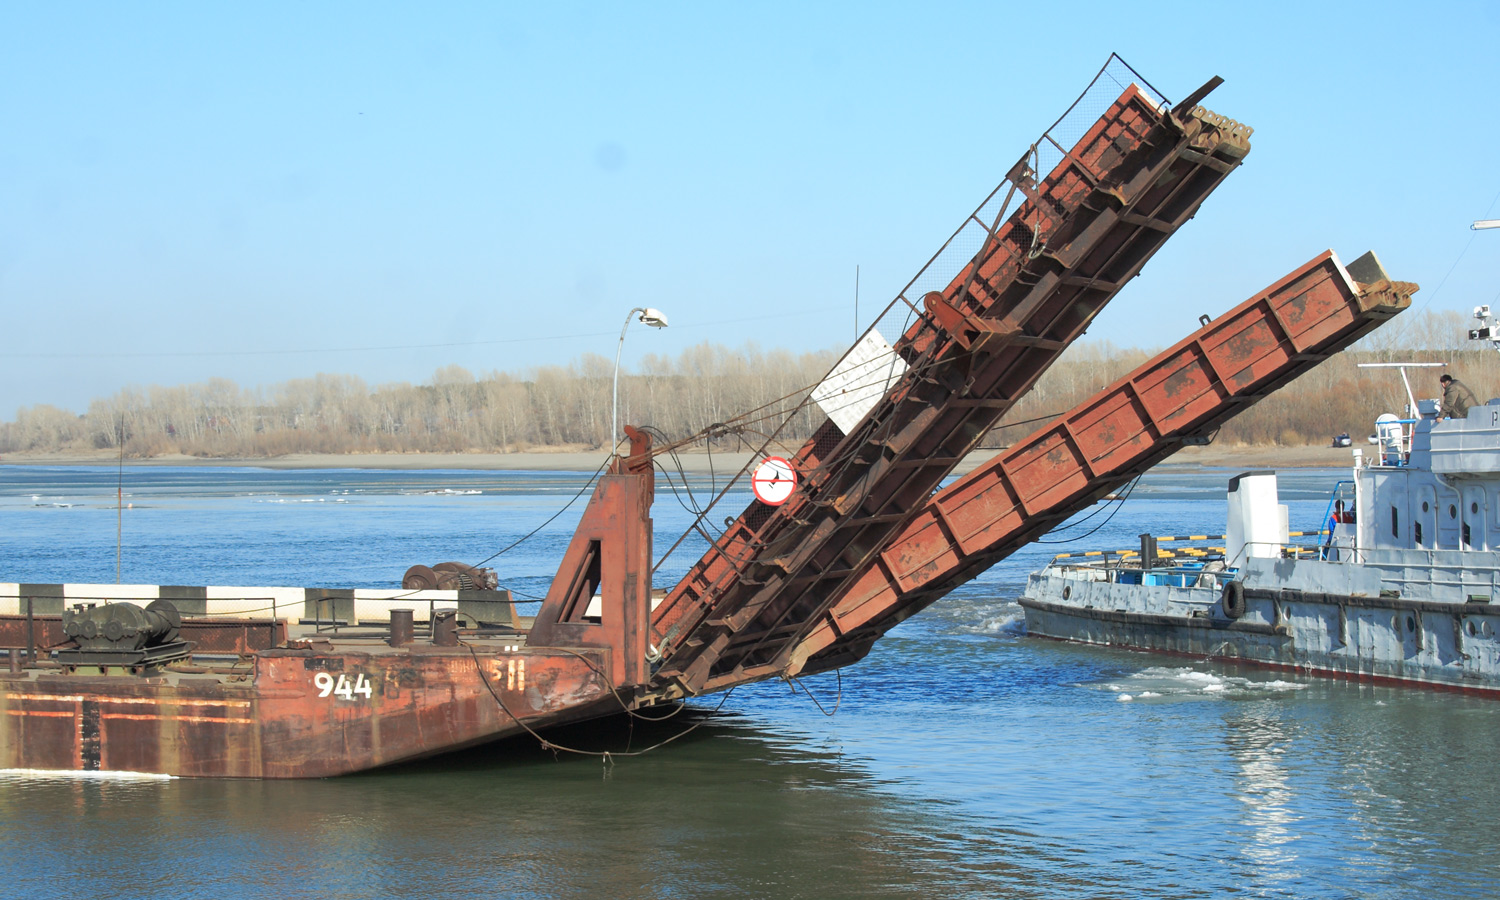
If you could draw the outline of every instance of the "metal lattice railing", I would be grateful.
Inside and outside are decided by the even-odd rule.
[[[905,369],[891,349],[923,314],[921,299],[928,291],[942,291],[981,252],[1012,211],[1023,180],[1035,181],[1051,173],[1125,90],[1132,84],[1161,112],[1170,108],[1170,102],[1118,56],[1113,54],[1078,98],[1030,147],[1002,181],[997,185],[880,313],[855,345],[840,358],[825,378],[825,385],[835,373],[846,373],[838,386],[852,399],[845,401],[809,394],[787,417],[815,402],[822,413],[838,421],[847,408],[850,419],[856,419],[862,393],[883,393]],[[814,419],[823,417],[813,409]]]
[[[1162,111],[1170,107],[1169,102],[1117,55],[1113,55],[1071,106],[1031,145],[1018,163],[965,220],[892,301],[871,326],[888,343],[893,344],[907,331],[915,317],[921,314],[921,297],[929,291],[942,291],[983,248],[997,227],[1007,219],[1018,190],[1017,179],[1023,175],[1036,178],[1049,174],[1132,82]]]

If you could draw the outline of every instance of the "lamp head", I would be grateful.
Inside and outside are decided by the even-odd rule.
[[[641,310],[638,320],[642,323],[651,327],[660,328],[668,327],[668,321],[666,315],[658,309],[652,308],[645,308]]]

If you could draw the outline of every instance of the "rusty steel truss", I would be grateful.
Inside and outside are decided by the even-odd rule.
[[[953,468],[1022,395],[1249,152],[1249,129],[1195,105],[1219,81],[1214,79],[1176,110],[1168,110],[1132,82],[1040,180],[1029,164],[1039,157],[1035,147],[1009,172],[1008,184],[1025,198],[1008,218],[989,227],[979,251],[942,290],[924,294],[920,307],[903,300],[916,320],[893,345],[906,371],[847,435],[830,418],[794,456],[801,483],[790,502],[774,507],[755,501],[708,550],[655,613],[651,641],[662,657],[647,694],[656,697],[690,696],[789,672],[794,653],[832,605],[865,575],[891,537],[899,532]]]

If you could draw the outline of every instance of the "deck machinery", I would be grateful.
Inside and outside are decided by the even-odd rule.
[[[859,659],[886,630],[1217,423],[1338,350],[1403,307],[1413,286],[1389,282],[1371,256],[1346,271],[1330,253],[1319,257],[1087,403],[943,491],[939,484],[1246,155],[1250,130],[1197,105],[1218,79],[1173,107],[1114,59],[1087,93],[1030,149],[810,399],[830,415],[791,459],[799,485],[780,506],[752,501],[664,598],[653,599],[651,506],[655,489],[652,440],[629,427],[630,448],[601,476],[541,608],[527,630],[455,629],[451,616],[433,615],[429,640],[413,640],[410,610],[392,609],[388,634],[296,635],[284,620],[230,621],[188,616],[160,628],[113,628],[122,635],[54,660],[36,652],[38,637],[55,646],[124,618],[101,609],[38,616],[35,597],[61,607],[79,586],[16,585],[14,597],[31,616],[0,615],[0,643],[12,663],[0,676],[0,768],[115,769],[216,777],[317,777],[374,768],[555,725],[729,688],[746,682],[834,668]],[[236,665],[194,664],[192,644],[237,651]],[[306,604],[356,603],[358,592],[306,589]],[[222,596],[213,588],[151,588],[148,598]],[[1107,85],[1109,100],[1096,120],[1086,105]],[[428,591],[395,598],[419,606]]]

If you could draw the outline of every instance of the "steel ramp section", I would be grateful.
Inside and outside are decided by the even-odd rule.
[[[838,596],[856,580],[980,438],[1031,385],[1248,152],[1250,129],[1199,108],[1167,114],[1132,83],[1039,184],[1019,163],[1010,178],[1026,198],[1011,217],[990,232],[982,247],[944,290],[927,293],[912,325],[894,344],[907,370],[848,435],[827,420],[793,458],[802,481],[791,499],[777,508],[753,501],[669,594],[654,616],[652,644],[662,658],[645,696],[668,697],[692,695],[781,674],[790,654]]]
[[[875,640],[893,627],[1184,446],[1214,432],[1227,419],[1350,344],[1409,306],[1416,284],[1386,281],[1372,254],[1350,268],[1380,277],[1375,284],[1357,286],[1330,250],[1312,260],[976,470],[933,496],[849,591],[831,607],[791,655],[789,672],[814,672],[842,666],[863,657]]]

